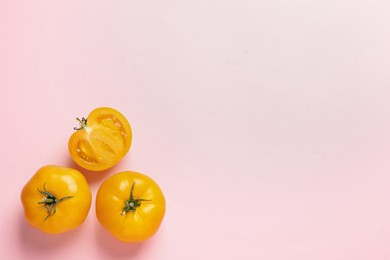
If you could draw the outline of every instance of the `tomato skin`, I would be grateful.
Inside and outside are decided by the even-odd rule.
[[[125,242],[141,242],[146,240],[156,233],[165,215],[165,198],[160,188],[152,179],[145,175],[140,173],[130,171],[126,171],[114,175],[105,180],[100,187],[97,193],[96,202],[96,215],[101,225],[115,237],[119,240]],[[132,186],[134,187],[133,198],[142,200],[139,206],[133,211],[123,212],[130,197]]]
[[[21,200],[23,207],[25,216],[29,224],[42,231],[49,234],[57,234],[65,232],[80,226],[86,218],[90,209],[92,196],[87,182],[84,176],[78,170],[52,165],[48,165],[39,169],[33,177],[26,183],[21,192]],[[40,192],[47,192],[54,195],[58,199],[66,198],[55,204],[55,211],[53,206],[51,209],[51,214],[49,215],[48,207],[43,201],[48,201],[47,196]]]
[[[101,107],[93,110],[84,121],[78,119],[81,127],[70,137],[68,144],[68,148],[71,156],[74,162],[83,168],[94,171],[102,171],[111,168],[121,160],[128,152],[130,148],[132,140],[132,131],[129,123],[125,116],[115,109],[107,107]]]

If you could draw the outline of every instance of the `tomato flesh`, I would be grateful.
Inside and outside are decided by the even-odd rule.
[[[88,170],[99,171],[105,170],[113,166],[121,160],[126,155],[130,148],[132,139],[132,133],[131,128],[126,118],[119,112],[111,108],[100,108],[93,110],[85,121],[85,124],[72,135],[69,141],[69,149],[72,159],[80,166]]]

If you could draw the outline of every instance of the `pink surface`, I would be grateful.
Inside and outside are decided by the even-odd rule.
[[[390,30],[389,1],[370,0],[288,1],[261,0],[135,1],[36,1],[2,0],[0,4],[0,87],[2,204],[0,214],[0,259],[255,259],[286,260],[390,259],[390,101]],[[73,166],[67,151],[67,141],[77,123],[75,117],[85,116],[97,106],[112,106],[128,117],[134,132],[133,145],[127,157],[114,168],[104,173],[85,173],[94,196],[102,180],[118,171],[135,170],[147,174],[157,181],[165,193],[167,201],[167,213],[160,230],[151,240],[139,245],[128,245],[117,241],[102,229],[96,219],[93,205],[86,221],[80,228],[64,235],[48,236],[30,227],[24,219],[19,198],[20,190],[38,168],[46,164]]]

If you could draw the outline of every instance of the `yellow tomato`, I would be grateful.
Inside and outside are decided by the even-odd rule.
[[[165,198],[159,186],[149,177],[140,173],[126,171],[114,175],[105,180],[98,191],[96,201],[96,211],[97,217],[102,226],[107,230],[115,237],[119,240],[126,242],[141,242],[152,236],[158,229],[163,219],[165,212]]]
[[[120,161],[127,153],[130,149],[132,138],[132,133],[130,125],[127,119],[118,111],[112,108],[105,107],[101,107],[92,111],[89,115],[87,119],[83,118],[81,120],[77,118],[80,124],[80,128],[75,128],[76,131],[70,138],[68,146],[71,157],[78,165],[86,169],[94,171],[101,171],[110,168]]]
[[[48,234],[62,233],[80,226],[85,220],[90,208],[91,202],[91,193],[86,180],[80,172],[74,169],[51,165],[47,165],[39,169],[23,188],[21,194],[21,199],[24,210],[25,217],[30,224],[36,228]]]

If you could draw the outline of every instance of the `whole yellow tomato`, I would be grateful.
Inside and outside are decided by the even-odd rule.
[[[75,128],[76,132],[70,137],[68,145],[69,151],[72,158],[78,165],[86,169],[94,171],[100,171],[105,170],[113,166],[121,160],[126,155],[130,148],[132,139],[132,133],[130,125],[127,119],[118,111],[112,108],[105,107],[101,107],[92,111],[87,118],[77,119],[80,124],[80,128]]]
[[[22,190],[21,195],[21,199],[24,210],[25,217],[30,224],[36,228],[48,234],[62,233],[80,226],[85,220],[90,208],[91,202],[91,193],[86,180],[80,172],[74,169],[51,165],[41,167],[27,183]]]
[[[113,175],[103,182],[98,191],[96,199],[96,211],[97,217],[102,226],[107,230],[115,237],[119,240],[126,242],[141,242],[151,237],[158,229],[162,221],[165,214],[165,198],[160,188],[152,179],[145,175],[135,172],[127,171]]]

